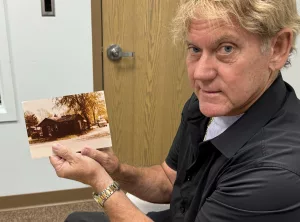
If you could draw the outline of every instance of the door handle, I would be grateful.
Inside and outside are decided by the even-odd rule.
[[[115,44],[112,45],[107,48],[107,56],[110,60],[115,61],[120,60],[124,57],[134,57],[135,53],[133,52],[123,52],[121,47],[119,45]]]

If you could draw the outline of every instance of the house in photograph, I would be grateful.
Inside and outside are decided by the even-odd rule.
[[[67,135],[78,134],[82,133],[87,127],[86,120],[79,114],[76,114],[72,115],[67,115],[59,117],[52,117],[43,119],[37,126],[37,127],[41,127],[42,131],[42,136],[45,137],[62,137]]]

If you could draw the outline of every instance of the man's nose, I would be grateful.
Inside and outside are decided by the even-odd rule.
[[[217,66],[215,58],[212,56],[203,55],[197,62],[196,67],[194,73],[194,79],[195,79],[203,81],[209,81],[215,78],[217,74]]]

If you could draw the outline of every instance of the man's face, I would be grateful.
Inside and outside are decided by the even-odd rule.
[[[271,72],[269,68],[270,58],[270,52],[261,52],[261,39],[256,35],[250,33],[236,24],[232,25],[228,25],[221,21],[222,20],[209,22],[205,20],[195,20],[191,22],[187,38],[188,52],[186,61],[188,70],[189,79],[194,90],[199,100],[201,112],[208,117],[215,116],[236,115],[244,113],[263,93],[271,84],[273,80]]]

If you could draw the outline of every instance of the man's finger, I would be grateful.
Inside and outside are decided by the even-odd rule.
[[[59,144],[55,144],[52,146],[52,150],[54,154],[68,161],[69,162],[73,160],[74,158],[74,154],[66,147]]]
[[[51,156],[50,157],[49,156],[50,162],[57,173],[57,176],[59,172],[62,168],[65,161],[65,160],[58,156]]]
[[[102,152],[98,150],[92,148],[86,147],[82,149],[81,154],[89,157],[101,163],[101,161],[104,159],[104,155],[107,155]]]
[[[63,159],[61,157],[55,156],[51,156],[49,157],[50,161],[50,162],[55,169],[55,166]]]

